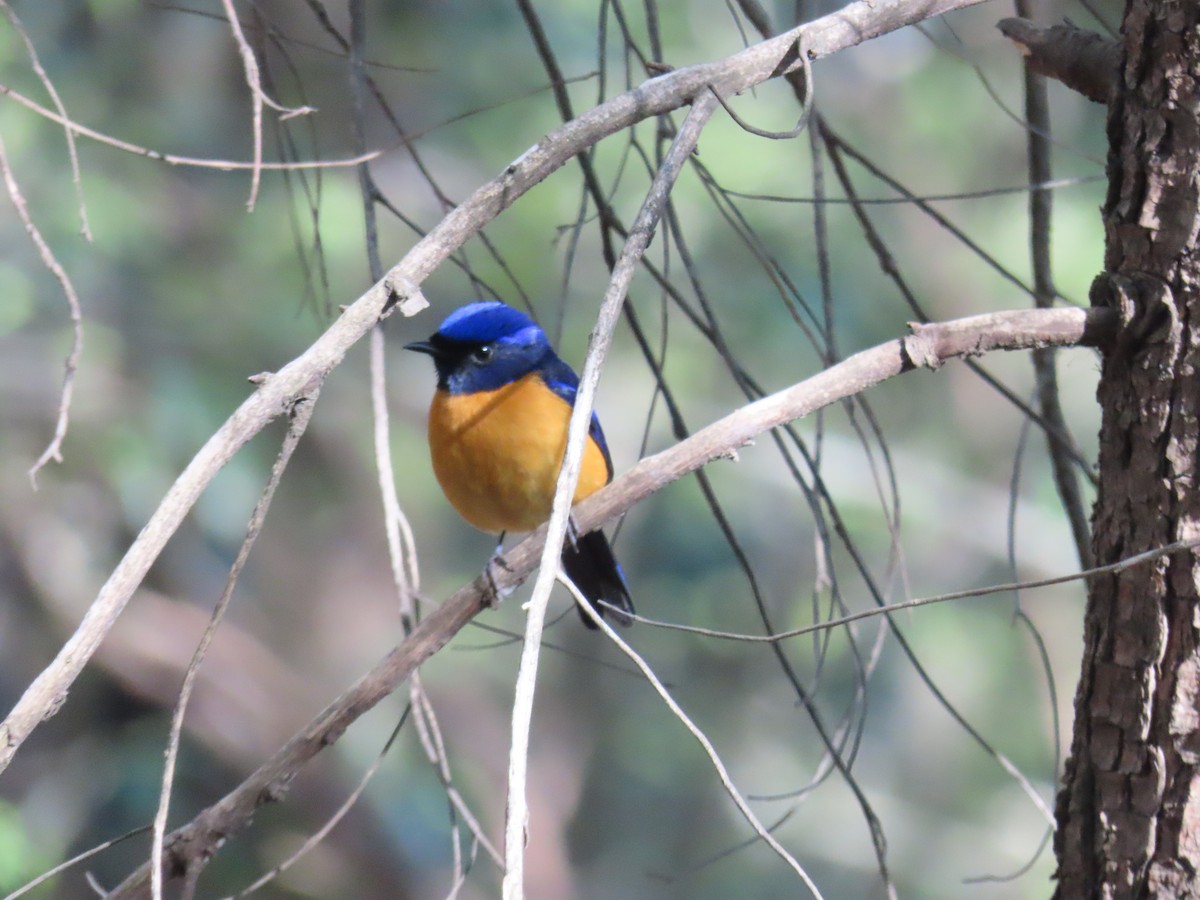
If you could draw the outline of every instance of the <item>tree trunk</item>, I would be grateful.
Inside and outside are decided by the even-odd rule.
[[[1099,565],[1200,534],[1200,495],[1195,488],[1200,390],[1196,373],[1200,335],[1200,258],[1197,253],[1197,200],[1200,189],[1200,4],[1194,1],[1171,3],[1129,0],[1124,27],[1125,56],[1109,111],[1109,192],[1103,212],[1106,230],[1105,270],[1093,284],[1092,303],[1112,305],[1121,314],[1121,335],[1106,353],[1098,394],[1103,414],[1100,441],[1100,488],[1093,518],[1092,550]],[[1090,581],[1082,674],[1075,703],[1075,731],[1057,808],[1058,898],[1200,897],[1200,563],[1193,552],[1184,552]]]

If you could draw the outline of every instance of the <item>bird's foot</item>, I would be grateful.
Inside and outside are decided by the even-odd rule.
[[[497,580],[497,569],[511,574],[512,570],[501,554],[502,546],[498,546],[495,553],[484,568],[484,574],[487,584],[487,589],[484,599],[485,604],[490,608],[497,608],[502,600],[515,590],[515,586],[501,588]]]

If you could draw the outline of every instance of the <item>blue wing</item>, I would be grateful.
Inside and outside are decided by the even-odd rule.
[[[553,393],[562,398],[573,407],[579,384],[579,377],[569,366],[552,353],[549,359],[543,362],[539,368],[541,376]],[[589,429],[589,434],[601,450],[606,464],[608,479],[611,480],[613,473],[613,466],[608,448],[597,415],[593,412]]]

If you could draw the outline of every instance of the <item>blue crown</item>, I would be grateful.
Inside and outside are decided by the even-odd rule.
[[[466,305],[454,311],[442,323],[438,330],[439,335],[448,340],[465,343],[482,343],[517,338],[535,338],[540,329],[528,315],[499,301],[484,301]]]

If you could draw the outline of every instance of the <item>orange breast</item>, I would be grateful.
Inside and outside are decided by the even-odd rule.
[[[540,377],[533,373],[495,391],[453,395],[441,390],[436,392],[429,413],[429,439],[434,473],[451,504],[471,525],[488,532],[531,530],[549,518],[556,481],[564,453],[571,406],[547,387]],[[608,482],[608,472],[602,451],[589,436],[574,501],[579,502]]]

